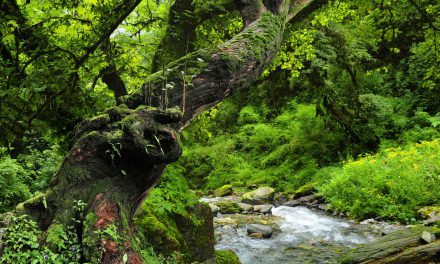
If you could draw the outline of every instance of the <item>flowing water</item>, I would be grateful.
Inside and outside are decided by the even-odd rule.
[[[238,215],[227,215],[214,218],[216,238],[216,249],[229,249],[235,251],[243,264],[290,263],[335,263],[338,256],[345,250],[354,246],[370,242],[376,238],[381,231],[378,227],[356,224],[346,220],[329,216],[322,212],[309,209],[305,207],[291,207],[282,206],[272,209],[272,216]],[[270,225],[276,230],[270,239],[257,239],[247,236],[246,224],[257,222]]]

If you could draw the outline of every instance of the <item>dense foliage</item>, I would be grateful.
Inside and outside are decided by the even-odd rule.
[[[406,222],[415,217],[416,210],[422,206],[437,203],[434,193],[438,182],[430,182],[440,175],[436,169],[425,175],[426,171],[415,171],[414,166],[425,168],[424,164],[433,164],[433,169],[440,164],[437,159],[430,160],[423,151],[412,160],[395,159],[395,168],[378,164],[374,171],[362,170],[349,172],[353,160],[392,147],[414,148],[413,143],[439,138],[439,107],[437,99],[439,66],[438,36],[437,32],[439,5],[434,1],[331,1],[302,20],[289,25],[284,44],[272,65],[265,71],[259,84],[223,103],[200,117],[184,134],[185,152],[179,163],[183,166],[191,187],[208,191],[226,184],[233,184],[238,190],[251,184],[267,184],[287,193],[293,193],[302,186],[316,186],[333,205],[357,218],[379,217]],[[407,193],[407,198],[399,198],[397,193],[404,194],[406,189],[414,185],[419,186],[418,195]],[[371,190],[363,186],[377,186],[377,199],[366,198]],[[394,183],[393,187],[387,186],[395,177],[405,179]],[[333,182],[320,187],[321,182]],[[338,192],[341,188],[347,192]],[[358,178],[363,180],[356,184]]]
[[[231,184],[239,192],[252,184],[273,186],[279,192],[294,194],[303,186],[311,187],[335,208],[355,218],[377,217],[404,222],[414,222],[418,208],[430,205],[439,205],[440,197],[440,99],[440,2],[435,0],[335,0],[321,2],[286,25],[284,41],[271,66],[263,72],[258,82],[200,115],[181,135],[183,155],[177,163],[168,167],[161,181],[142,205],[136,220],[146,245],[141,257],[152,263],[172,263],[187,257],[174,253],[189,251],[175,219],[188,219],[195,230],[201,225],[201,220],[190,211],[197,205],[197,197],[191,190],[198,190],[205,194],[225,184]],[[78,122],[117,104],[119,95],[129,93],[141,87],[149,74],[157,70],[165,72],[164,63],[175,60],[196,49],[210,48],[226,41],[241,30],[243,25],[239,12],[232,8],[230,0],[122,1],[113,0],[99,1],[30,1],[18,0],[0,2],[0,214],[12,210],[17,204],[42,193],[49,184],[68,148]],[[12,219],[13,225],[4,231],[10,237],[3,243],[9,252],[1,256],[1,261],[7,263],[27,262],[44,263],[49,259],[55,263],[79,262],[77,242],[72,230],[60,230],[44,244],[36,239],[41,233],[34,221],[24,216]],[[229,252],[217,252],[217,260],[227,263]],[[107,76],[120,80],[119,85],[108,82]],[[51,239],[57,240],[57,248],[49,247]],[[184,83],[186,72],[181,72]],[[111,236],[118,232],[110,230]]]
[[[351,216],[359,218],[366,218],[378,216],[384,219],[396,219],[406,223],[416,218],[416,212],[421,206],[436,204],[440,198],[440,162],[438,153],[440,153],[440,143],[438,139],[433,141],[425,141],[421,143],[408,145],[400,148],[387,148],[374,155],[368,155],[355,161],[349,161],[340,168],[333,171],[319,188],[318,188],[333,206],[343,211],[348,212]]]

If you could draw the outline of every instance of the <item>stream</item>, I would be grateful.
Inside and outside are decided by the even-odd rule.
[[[230,249],[236,253],[243,264],[284,263],[336,263],[336,258],[347,249],[370,242],[388,230],[395,228],[393,226],[382,223],[377,225],[359,224],[343,219],[330,216],[321,211],[300,206],[296,207],[280,206],[272,209],[272,215],[238,214],[232,215],[219,215],[214,218],[214,223],[216,239],[216,249]],[[258,223],[269,225],[275,230],[271,238],[267,239],[257,239],[249,237],[247,233],[246,224]]]

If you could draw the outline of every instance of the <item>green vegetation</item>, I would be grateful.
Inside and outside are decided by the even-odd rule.
[[[214,238],[206,224],[212,216],[194,193],[220,196],[246,193],[250,185],[269,186],[291,198],[316,193],[334,208],[356,219],[377,218],[408,223],[419,223],[429,210],[440,207],[440,5],[438,0],[341,0],[317,1],[284,25],[284,18],[275,12],[263,12],[260,19],[243,31],[247,21],[241,17],[248,15],[230,0],[56,1],[13,0],[0,2],[0,213],[16,211],[10,225],[5,224],[0,263],[78,263],[87,258],[99,261],[101,246],[97,241],[110,240],[120,243],[129,242],[145,263],[181,263],[216,258],[218,263],[239,263],[238,258],[229,251],[213,251]],[[100,195],[112,183],[114,171],[121,187],[131,179],[155,188],[135,199],[141,204],[137,212],[129,212],[127,200],[115,202],[121,226],[114,219],[104,228],[92,229],[98,219],[94,213],[87,213],[94,199],[73,199],[74,195]],[[202,105],[208,109],[197,116],[178,136],[173,133],[184,125],[174,123],[160,131],[143,114],[147,108],[168,109],[176,116],[200,107],[186,104],[211,96],[217,105]],[[178,162],[167,166],[160,180],[150,175],[151,171],[138,169],[139,164],[159,171],[168,161],[139,158],[146,153],[165,158],[167,150],[160,141],[170,140],[184,150]],[[209,91],[195,95],[189,89],[206,85],[200,76],[212,78],[222,90],[219,96]],[[53,177],[64,160],[68,160],[60,174],[62,188],[55,190],[67,195],[67,199],[45,200],[58,183]],[[242,209],[235,203],[219,202],[222,211],[237,213]],[[263,4],[273,1],[242,1],[255,3],[246,10],[257,16]],[[108,148],[83,150],[100,140],[107,143]],[[264,64],[265,59],[274,57],[272,63],[265,69],[246,75]],[[131,146],[120,145],[122,141],[144,146],[127,153]],[[284,30],[280,51],[276,52],[279,30]],[[137,227],[132,235],[128,230],[132,214]],[[122,157],[129,160],[120,171],[116,164]],[[99,174],[99,185],[88,182],[94,174]],[[95,155],[102,164],[91,162],[86,158]],[[28,207],[39,212],[33,215],[23,202],[27,200]],[[116,256],[126,263],[129,255]],[[76,145],[79,137],[83,139],[82,145]],[[224,100],[222,94],[233,96]],[[257,83],[247,83],[257,77]]]
[[[439,151],[426,145],[435,145],[440,135],[439,124],[440,106],[434,94],[438,87],[437,77],[438,71],[433,68],[440,58],[437,46],[439,40],[429,23],[439,11],[438,5],[431,5],[426,0],[416,4],[399,1],[399,5],[362,1],[334,1],[325,5],[302,20],[288,25],[284,43],[271,66],[265,71],[259,84],[235,96],[200,116],[183,134],[184,152],[179,164],[183,167],[191,188],[207,192],[231,184],[236,192],[245,191],[245,187],[252,184],[273,186],[279,192],[297,195],[315,192],[320,194],[337,209],[348,213],[355,218],[377,217],[405,222],[410,222],[417,218],[417,210],[423,206],[438,205],[439,161],[434,155]],[[395,149],[398,157],[390,158],[391,149]],[[420,13],[419,7],[427,4],[425,13]],[[408,150],[414,152],[406,159],[402,158]],[[372,159],[378,163],[368,165]],[[422,52],[430,53],[429,59]]]
[[[435,204],[440,200],[440,156],[440,140],[433,141],[425,141],[419,144],[408,145],[402,148],[387,148],[374,155],[369,155],[354,161],[349,161],[340,168],[332,172],[325,181],[318,189],[332,205],[356,218],[366,218],[379,216],[384,219],[392,219],[407,222],[416,218],[416,212],[421,206]]]
[[[228,250],[216,250],[216,263],[221,264],[239,264],[241,263],[238,258],[236,254],[232,251]]]

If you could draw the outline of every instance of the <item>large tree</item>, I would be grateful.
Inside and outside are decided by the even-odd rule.
[[[70,150],[46,192],[20,205],[16,213],[25,213],[37,219],[39,226],[48,233],[60,227],[74,226],[83,249],[82,261],[87,261],[107,263],[120,263],[124,258],[130,263],[140,263],[141,259],[138,253],[139,247],[131,220],[139,205],[158,181],[166,165],[177,160],[181,153],[179,145],[178,134],[195,116],[239,90],[252,84],[272,60],[279,48],[282,41],[285,24],[313,0],[236,0],[234,4],[242,16],[244,28],[240,33],[221,45],[192,52],[168,64],[159,71],[149,76],[144,85],[131,94],[118,97],[118,106],[109,109],[100,115],[83,121],[76,131]],[[81,58],[72,55],[74,63],[73,69],[78,69],[99,46],[108,42],[109,36],[140,1],[129,1],[118,7],[123,11],[117,19],[108,21],[98,39],[86,48]],[[98,230],[104,230],[110,226],[115,227],[124,238],[120,241],[99,235]],[[76,89],[77,81],[77,71],[67,74],[70,90],[51,94],[51,96],[67,95]],[[111,63],[103,73],[103,79],[110,87],[112,82],[120,83],[118,77],[112,77],[115,68]],[[69,55],[69,51],[54,47],[53,53],[61,52]],[[40,42],[39,36],[25,35],[24,37]],[[38,56],[38,51],[32,51],[32,47],[28,47],[32,56]],[[78,219],[79,215],[84,218],[78,223],[72,223],[72,219]],[[85,205],[78,210],[78,201],[84,201]],[[15,71],[11,77],[17,78]],[[41,105],[38,110],[46,106]]]

